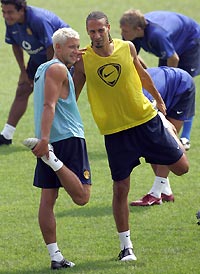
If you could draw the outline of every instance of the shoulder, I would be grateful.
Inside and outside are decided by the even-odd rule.
[[[66,78],[67,74],[67,69],[65,65],[60,62],[55,62],[57,61],[49,63],[49,66],[46,71],[46,75],[52,78],[53,79],[55,79]]]

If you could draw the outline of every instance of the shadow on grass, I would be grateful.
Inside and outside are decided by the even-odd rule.
[[[161,205],[158,205],[154,206],[132,206],[128,207],[130,208],[130,213],[135,213],[133,214],[137,213],[135,214],[141,214],[141,212],[152,210],[156,207],[159,206],[163,206]]]
[[[108,215],[112,215],[112,208],[110,207],[105,206],[101,206],[101,207],[96,206],[94,207],[81,207],[72,209],[68,209],[61,212],[62,211],[60,211],[56,213],[56,217],[64,217],[68,216],[77,217],[87,217],[85,218],[92,217],[103,216]]]
[[[144,266],[142,265],[141,265],[137,262],[125,262],[127,263],[121,262],[116,260],[116,258],[109,258],[106,260],[95,260],[87,261],[84,263],[77,264],[75,267],[71,268],[70,273],[80,273],[84,274],[93,273],[119,273],[119,268],[122,268],[122,270],[128,270],[126,271],[130,273],[135,270],[133,269],[139,268]],[[52,269],[51,271],[48,267],[44,267],[40,269],[26,270],[19,269],[13,270],[1,271],[0,273],[3,274],[45,274],[52,273]],[[68,270],[70,269],[66,269],[66,272],[65,271],[65,269],[62,269],[62,273],[67,273]]]
[[[14,153],[23,151],[27,151],[27,149],[22,145],[18,144],[20,145],[6,145],[0,146],[0,155],[8,155]]]

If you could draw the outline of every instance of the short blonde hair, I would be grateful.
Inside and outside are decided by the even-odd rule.
[[[125,11],[120,19],[120,25],[129,25],[134,29],[138,27],[142,27],[140,28],[145,29],[147,23],[144,16],[141,12],[140,10],[136,9],[130,9],[126,11]]]
[[[54,32],[53,37],[52,35],[53,47],[55,51],[55,45],[58,44],[64,44],[67,40],[69,38],[74,38],[79,40],[80,38],[80,37],[77,31],[76,31],[71,28],[68,28],[64,27],[66,28],[61,28]]]

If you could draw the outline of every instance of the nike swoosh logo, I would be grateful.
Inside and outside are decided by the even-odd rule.
[[[36,77],[35,77],[34,81],[35,83],[39,80],[40,76]]]
[[[148,205],[152,205],[154,202],[155,201],[150,202],[149,200]]]
[[[19,32],[17,31],[13,31],[12,34],[17,34]]]
[[[177,111],[177,113],[178,115],[183,113],[183,111]]]
[[[113,71],[107,74],[104,74],[105,79],[106,78],[111,75],[114,71],[113,69]]]

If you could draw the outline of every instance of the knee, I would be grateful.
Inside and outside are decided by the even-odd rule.
[[[180,167],[173,172],[178,176],[184,175],[185,174],[189,172],[189,163],[187,162],[183,164],[184,165],[178,166]]]
[[[176,175],[180,176],[185,174],[189,172],[189,165],[187,165],[183,166],[179,171],[178,169],[178,173]]]
[[[77,198],[73,198],[73,202],[78,205],[81,206],[83,206],[87,204],[89,200],[89,197],[88,199],[81,197],[75,197]]]
[[[16,98],[28,98],[32,92],[33,90],[33,85],[30,83],[26,82],[22,84],[20,84],[18,85],[16,93]]]
[[[85,205],[89,202],[90,194],[87,193],[86,195],[77,196],[72,198],[73,202],[78,205],[80,206],[84,206]]]

